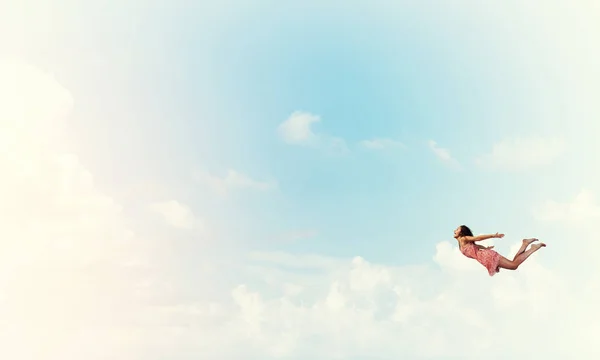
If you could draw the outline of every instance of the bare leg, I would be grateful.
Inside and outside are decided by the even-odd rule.
[[[500,257],[499,267],[510,270],[516,270],[519,266],[522,263],[532,254],[541,248],[547,246],[543,243],[539,243],[541,244],[532,245],[529,249],[522,253],[518,255],[513,261],[509,260],[504,257]]]
[[[526,251],[527,247],[532,243],[536,241],[538,241],[539,240],[534,238],[531,238],[527,239],[523,239],[522,241],[522,245],[515,255],[513,259],[513,261],[516,261],[517,257]]]

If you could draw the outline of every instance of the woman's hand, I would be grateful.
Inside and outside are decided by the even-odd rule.
[[[504,236],[504,234],[495,233],[493,236],[495,238],[503,238]]]

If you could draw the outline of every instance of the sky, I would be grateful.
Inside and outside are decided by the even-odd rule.
[[[600,51],[594,41],[600,36],[600,6],[594,1],[402,1],[243,1],[132,0],[99,2],[6,0],[0,8],[0,355],[13,359],[241,360],[272,359],[317,360],[597,358],[600,352],[592,340],[600,331],[596,305],[600,299],[597,231],[600,172],[597,166],[600,108],[595,95],[600,91]],[[504,270],[491,278],[483,266],[461,255],[451,233],[460,224],[468,224],[476,234],[502,232],[505,238],[483,242],[512,259],[523,238],[536,237],[549,245],[529,258],[516,272]]]

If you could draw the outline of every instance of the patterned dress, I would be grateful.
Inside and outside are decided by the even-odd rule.
[[[499,272],[499,268],[498,266],[500,259],[500,254],[493,250],[489,249],[483,249],[477,248],[473,242],[470,242],[463,245],[461,251],[466,257],[474,259],[487,268],[489,275],[492,276]]]

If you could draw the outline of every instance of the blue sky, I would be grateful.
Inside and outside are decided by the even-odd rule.
[[[116,84],[113,78],[100,76],[93,84],[79,84],[90,93],[89,106],[80,106],[83,118],[91,106],[105,117],[117,117],[123,120],[98,122],[89,118],[76,125],[83,132],[109,134],[113,148],[92,158],[107,169],[117,162],[138,168],[140,177],[150,175],[193,194],[190,169],[201,166],[218,173],[230,167],[255,176],[278,179],[278,193],[244,199],[237,209],[243,245],[265,249],[273,248],[347,256],[362,254],[371,259],[394,263],[428,261],[435,242],[448,237],[456,224],[469,220],[480,232],[485,225],[502,230],[515,221],[515,200],[503,203],[499,198],[484,207],[487,221],[477,215],[482,210],[463,205],[489,198],[489,192],[508,191],[521,195],[538,186],[535,180],[511,186],[510,180],[487,177],[467,163],[464,175],[442,167],[426,145],[431,138],[460,158],[487,151],[499,137],[529,132],[535,125],[523,118],[537,119],[536,108],[524,100],[535,82],[521,75],[527,73],[519,43],[509,43],[517,38],[487,25],[474,35],[468,28],[482,23],[457,10],[454,22],[424,7],[368,7],[354,2],[344,6],[282,5],[267,2],[246,7],[213,6],[217,18],[209,22],[203,8],[193,10],[182,3],[156,10],[132,8],[131,17],[119,16],[109,23],[100,22],[102,15],[95,16],[98,25],[83,28],[105,41],[80,35],[80,49],[90,49],[89,57],[78,64],[82,72],[101,73],[105,67],[123,75]],[[276,135],[275,128],[295,111],[306,111],[322,117],[314,131],[345,139],[351,151],[343,156],[329,156],[322,151],[288,147]],[[278,232],[301,231],[305,228],[317,230],[319,235],[295,244],[273,244],[269,238]],[[391,138],[405,144],[405,148],[374,152],[356,146],[362,139]],[[118,178],[99,180],[119,186],[139,176],[129,172]],[[81,146],[97,149],[100,143]],[[105,14],[120,12],[116,7]]]
[[[35,339],[48,343],[38,352],[52,359],[81,358],[86,350],[72,344],[94,344],[113,351],[114,359],[184,359],[207,354],[219,359],[285,359],[495,358],[504,359],[530,350],[523,334],[537,333],[556,346],[545,350],[555,356],[579,348],[578,359],[596,358],[596,350],[575,334],[595,332],[587,319],[599,298],[594,231],[600,212],[595,196],[600,173],[595,165],[600,109],[594,96],[600,88],[596,46],[598,9],[585,2],[521,2],[353,1],[255,2],[123,1],[80,5],[66,0],[35,7],[27,1],[0,7],[1,56],[0,74],[0,97],[7,106],[1,106],[0,138],[8,145],[1,158],[0,215],[13,220],[0,234],[6,241],[0,263],[16,278],[0,277],[0,306],[9,320],[55,330],[52,340],[26,328],[9,339],[14,346],[3,350],[14,359],[20,344]],[[477,233],[505,232],[507,237],[494,243],[501,254],[511,258],[523,237],[536,236],[550,244],[516,272],[504,272],[491,279],[482,267],[459,254],[451,231],[466,223]],[[555,334],[539,319],[562,316],[564,333]],[[473,334],[474,344],[455,346],[462,333]],[[69,335],[72,328],[89,329],[77,342]],[[43,305],[32,300],[45,292],[54,296]],[[65,137],[58,139],[47,137],[48,128]]]

